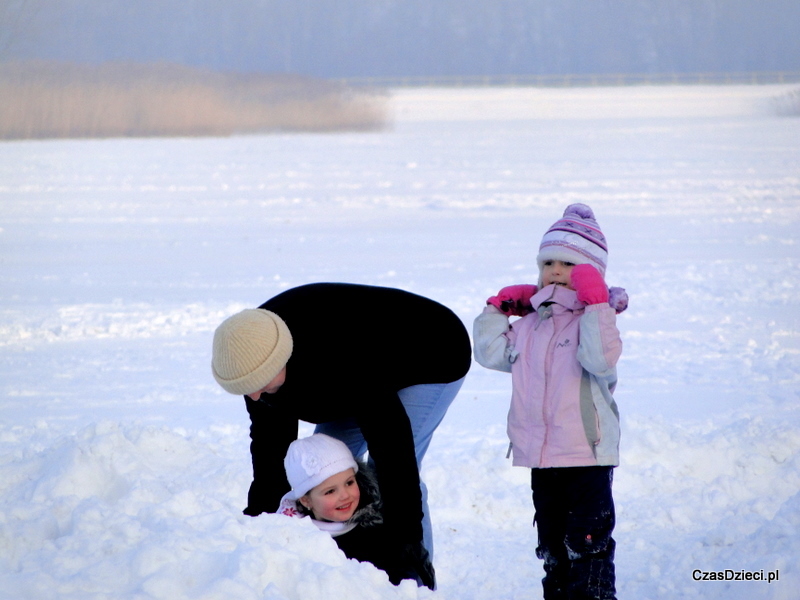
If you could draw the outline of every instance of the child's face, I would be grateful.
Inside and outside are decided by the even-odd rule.
[[[349,520],[353,515],[358,506],[360,498],[360,490],[356,481],[354,469],[351,468],[330,477],[310,491],[299,500],[304,506],[312,511],[315,519],[324,521],[343,522]]]
[[[554,284],[563,286],[569,289],[573,289],[571,285],[571,274],[574,264],[569,262],[564,262],[557,260],[548,260],[543,263],[542,270],[542,287]]]

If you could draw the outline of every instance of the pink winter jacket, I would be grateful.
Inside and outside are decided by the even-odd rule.
[[[514,465],[536,468],[587,466],[616,466],[619,462],[619,414],[612,394],[616,384],[616,364],[621,354],[622,344],[616,324],[616,311],[606,303],[586,306],[578,301],[575,292],[564,287],[551,285],[539,291],[531,300],[534,312],[510,324],[508,318],[493,306],[488,306],[474,322],[474,351],[477,362],[485,367],[512,373],[512,397],[508,420],[508,434],[512,444]]]

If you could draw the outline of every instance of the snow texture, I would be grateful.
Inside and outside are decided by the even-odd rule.
[[[423,471],[430,490],[439,590],[419,589],[408,581],[394,588],[380,570],[345,559],[332,540],[306,520],[242,515],[251,476],[247,416],[241,399],[222,392],[210,374],[212,332],[225,317],[292,286],[317,281],[346,281],[398,287],[432,297],[453,308],[469,327],[488,297],[505,285],[536,282],[536,253],[541,236],[572,201],[591,205],[610,244],[608,283],[626,288],[631,304],[619,320],[625,346],[616,397],[622,414],[621,466],[615,471],[619,598],[795,598],[800,584],[800,247],[800,120],[772,115],[771,102],[791,86],[548,89],[400,90],[393,92],[394,126],[383,133],[251,136],[224,138],[5,142],[0,147],[0,598],[12,600],[170,599],[309,600],[326,598],[495,600],[540,597],[541,564],[536,558],[528,473],[505,460],[509,377],[474,366],[429,451]],[[779,573],[779,581],[695,581],[693,573],[724,572]],[[391,318],[376,307],[354,306],[351,322]],[[346,398],[347,379],[359,377],[357,364],[331,387]]]

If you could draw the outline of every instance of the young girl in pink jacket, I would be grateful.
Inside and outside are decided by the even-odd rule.
[[[486,310],[474,322],[474,351],[476,360],[485,367],[512,373],[512,400],[507,423],[514,465],[531,468],[533,499],[538,537],[537,557],[544,560],[544,600],[588,598],[615,599],[614,542],[612,533],[616,519],[612,491],[613,468],[619,464],[619,413],[612,395],[617,382],[616,367],[622,348],[615,316],[628,306],[624,289],[607,287],[604,278],[608,254],[606,240],[589,206],[573,203],[543,237],[537,258],[540,272],[538,285],[510,285],[487,300]],[[508,317],[521,317],[512,323]]]

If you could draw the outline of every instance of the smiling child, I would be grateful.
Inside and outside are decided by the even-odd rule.
[[[297,518],[309,517],[319,529],[330,534],[339,547],[348,558],[371,563],[388,574],[390,581],[396,585],[405,578],[419,581],[420,575],[399,546],[390,541],[394,538],[386,534],[383,516],[383,505],[375,477],[367,465],[358,463],[344,443],[324,434],[316,434],[291,442],[284,462],[287,479],[292,489],[282,498],[278,513]]]

